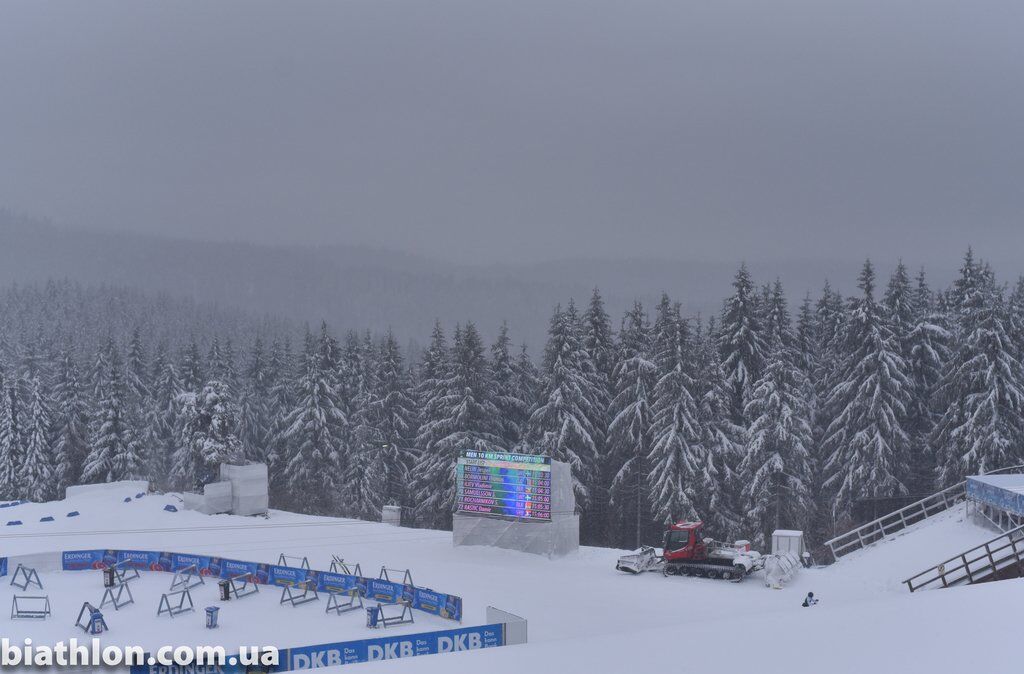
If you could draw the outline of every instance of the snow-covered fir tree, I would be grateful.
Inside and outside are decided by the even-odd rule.
[[[298,502],[300,498],[311,512],[326,514],[331,512],[339,497],[338,489],[344,464],[344,448],[341,443],[344,437],[348,420],[340,405],[337,381],[338,363],[332,360],[337,354],[324,325],[319,341],[307,330],[302,357],[304,372],[298,383],[296,404],[286,418],[285,422],[291,453],[284,468],[290,498]]]
[[[497,407],[502,439],[506,447],[516,447],[521,440],[526,423],[529,417],[534,396],[528,395],[528,391],[519,385],[519,374],[513,352],[507,324],[502,324],[498,336],[491,348],[491,358],[490,362],[491,378],[495,393],[494,403]]]
[[[698,422],[701,435],[701,462],[695,482],[698,508],[702,518],[721,539],[740,535],[742,500],[739,467],[742,460],[743,436],[744,429],[732,421],[731,409],[733,389],[729,383],[723,367],[715,337],[717,329],[711,320],[705,329],[699,320],[694,336],[695,370],[692,395],[698,406]]]
[[[613,397],[609,413],[610,418],[603,460],[612,477],[609,488],[608,532],[611,545],[639,547],[651,520],[650,515],[647,458],[652,442],[652,396],[657,380],[657,369],[651,354],[650,328],[645,311],[639,302],[635,302],[633,308],[626,313],[621,326],[615,368],[613,372]]]
[[[590,301],[581,318],[581,331],[583,348],[588,353],[596,375],[595,382],[604,385],[604,390],[610,394],[617,359],[615,341],[610,318],[599,290],[595,288],[592,293]]]
[[[851,302],[843,343],[844,351],[837,382],[826,403],[832,418],[824,439],[824,448],[829,454],[826,466],[829,476],[826,482],[835,495],[832,511],[838,521],[848,520],[857,499],[897,496],[907,494],[905,483],[910,440],[905,428],[912,389],[907,363],[900,354],[900,346],[874,295],[876,275],[869,260],[863,267],[858,284],[862,294]]]
[[[238,395],[238,411],[237,434],[243,450],[250,461],[266,462],[266,449],[269,444],[271,418],[270,411],[270,394],[272,383],[262,339],[258,335],[253,342],[245,368],[244,384],[240,388]]]
[[[377,421],[377,397],[378,391],[375,367],[376,356],[374,346],[368,336],[361,340],[353,331],[347,336],[342,363],[342,388],[345,392],[346,407],[350,423],[349,444],[352,453],[344,474],[345,509],[354,516],[364,519],[378,520],[385,499],[386,479],[382,452],[388,444]]]
[[[182,420],[178,451],[175,455],[173,472],[184,486],[191,489],[201,489],[202,485],[218,480],[219,464],[244,462],[244,452],[236,435],[237,409],[230,396],[230,391],[224,382],[214,380],[207,383],[198,394],[182,393],[179,398],[182,408],[180,415]]]
[[[591,481],[587,486],[590,516],[583,523],[583,537],[587,540],[601,540],[606,538],[606,523],[611,515],[609,484],[618,469],[601,465],[607,453],[605,433],[611,421],[609,406],[614,393],[614,371],[617,361],[617,350],[609,316],[599,289],[594,288],[587,307],[580,318],[580,332],[583,352],[587,357],[580,360],[580,365],[590,384],[589,420],[594,432],[593,442],[596,449],[593,466],[589,471]],[[576,308],[570,304],[574,314]]]
[[[107,370],[99,383],[100,397],[91,420],[91,448],[83,467],[82,481],[90,483],[142,478],[145,474],[145,464],[138,444],[129,425],[126,412],[126,393],[120,356],[115,345],[111,341],[105,346]]]
[[[383,470],[384,498],[387,503],[394,505],[408,505],[408,496],[406,488],[409,482],[409,471],[417,456],[414,440],[415,433],[418,428],[418,412],[409,377],[400,348],[393,333],[389,329],[380,344],[376,365],[377,372],[374,395],[371,405],[378,435],[384,442],[379,450]]]
[[[1008,311],[1002,288],[997,286],[991,270],[975,263],[969,251],[951,299],[960,303],[957,307],[959,335],[956,347],[936,390],[937,408],[944,410],[932,434],[932,444],[938,460],[938,481],[943,487],[961,480],[966,476],[1024,463],[1024,384],[1018,346],[1012,343]]]
[[[1018,278],[1013,290],[1009,296],[1008,307],[1010,326],[1010,335],[1013,344],[1017,346],[1018,350],[1024,350],[1024,275]]]
[[[831,501],[833,492],[826,484],[829,474],[827,466],[831,453],[824,443],[832,420],[828,400],[842,373],[843,343],[846,321],[845,303],[843,297],[834,290],[827,279],[814,306],[814,329],[816,356],[813,368],[809,373],[809,383],[813,391],[814,407],[812,421],[813,438],[811,483],[816,505],[815,511],[809,534],[818,538],[828,538],[834,532],[835,520]]]
[[[432,389],[432,398],[426,402],[418,438],[423,450],[415,469],[413,482],[417,495],[421,495],[416,510],[416,518],[427,527],[450,527],[454,498],[454,481],[456,461],[460,450],[469,449],[500,451],[506,448],[502,440],[490,371],[483,343],[473,322],[456,328],[447,374]]]
[[[28,381],[29,398],[24,417],[25,440],[24,457],[21,468],[24,498],[36,502],[44,502],[55,496],[55,464],[51,448],[51,409],[42,385],[36,376]]]
[[[745,425],[744,409],[749,399],[751,390],[763,371],[766,355],[765,336],[762,325],[760,303],[756,288],[744,263],[737,272],[733,284],[734,292],[724,303],[718,333],[718,343],[722,361],[722,366],[731,394],[731,411],[733,423]]]
[[[415,444],[420,452],[417,468],[427,463],[444,465],[446,459],[438,445],[445,436],[445,430],[442,425],[445,418],[443,403],[448,392],[452,373],[450,349],[445,332],[440,322],[436,320],[430,342],[422,356],[418,374],[418,382],[414,392],[420,412]],[[418,484],[413,482],[413,501],[416,506],[416,517],[420,522],[425,515],[431,520],[443,511],[449,499],[454,503],[454,483],[447,489],[439,489],[434,495],[435,486]],[[421,513],[423,499],[432,496],[435,500],[426,507],[426,512]]]
[[[935,456],[929,441],[939,415],[935,405],[935,394],[950,356],[950,343],[951,335],[945,314],[939,311],[922,269],[918,275],[912,301],[913,315],[913,324],[906,338],[906,350],[913,389],[906,427],[911,440],[910,460],[910,472],[907,486],[912,494],[922,496],[935,492]]]
[[[22,444],[22,434],[19,427],[18,411],[13,386],[5,381],[0,388],[0,501],[10,501],[20,498],[24,493],[21,475],[24,458],[24,450]]]
[[[143,443],[149,455],[148,466],[148,475],[152,484],[161,488],[169,485],[172,458],[178,446],[176,432],[178,425],[178,398],[182,391],[178,378],[176,368],[169,354],[166,342],[161,342],[156,349],[152,364],[150,396],[146,402]]]
[[[574,306],[571,302],[566,309],[556,308],[550,322],[548,343],[545,350],[543,371],[546,384],[538,406],[532,414],[528,423],[524,446],[527,450],[567,463],[571,469],[577,505],[585,510],[590,504],[589,486],[594,482],[598,456],[598,435],[592,420],[601,416],[599,409],[603,396],[595,388],[589,356],[582,343],[578,316]]]
[[[745,456],[739,470],[743,485],[742,493],[745,519],[760,549],[764,547],[773,530],[781,528],[804,528],[812,508],[810,487],[812,436],[810,412],[805,396],[804,377],[792,348],[786,344],[788,313],[783,304],[775,309],[778,324],[770,342],[771,348],[765,369],[752,392],[745,413],[751,421],[746,434]]]
[[[791,318],[789,313],[787,300],[782,283],[777,279],[770,289],[766,289],[766,296],[763,303],[764,328],[763,335],[766,351],[766,365],[771,348],[789,348],[795,340]],[[781,342],[781,347],[775,344],[775,342]]]
[[[530,356],[528,346],[524,343],[520,347],[514,366],[514,372],[515,376],[512,383],[515,398],[522,401],[528,413],[521,427],[521,438],[525,431],[530,413],[537,406],[543,386],[542,379],[539,369]]]
[[[662,525],[675,521],[699,519],[700,506],[705,499],[707,484],[701,482],[706,465],[706,453],[698,403],[693,394],[696,388],[692,368],[694,353],[688,327],[679,314],[679,307],[665,295],[659,304],[653,330],[652,348],[656,371],[660,374],[652,392],[650,447],[646,460],[647,499],[650,503],[653,522]]]
[[[198,393],[206,380],[202,358],[197,342],[193,339],[183,351],[180,365],[178,369],[181,387],[182,391]]]
[[[54,384],[53,423],[54,432],[53,441],[53,453],[55,461],[55,481],[58,495],[62,493],[67,486],[78,484],[81,477],[83,464],[89,451],[88,412],[81,385],[78,366],[73,354],[72,348],[69,343],[61,352]]]
[[[298,373],[291,347],[290,340],[273,340],[270,350],[268,366],[270,385],[269,411],[270,419],[267,436],[267,444],[261,452],[268,467],[271,497],[281,498],[286,488],[285,468],[292,453],[292,446],[288,432],[287,417],[295,407],[297,396],[296,382],[302,373]]]
[[[905,348],[908,335],[913,328],[918,311],[916,300],[906,266],[900,261],[890,277],[882,302],[887,320],[895,337],[899,341],[901,348]]]
[[[135,410],[140,410],[150,394],[149,389],[149,375],[145,349],[140,329],[136,327],[132,333],[125,359],[125,380],[127,403]]]

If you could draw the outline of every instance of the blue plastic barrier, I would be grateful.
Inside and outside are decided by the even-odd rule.
[[[54,517],[50,516],[45,516],[40,519],[40,522],[52,522],[54,521]]]
[[[164,510],[170,512],[178,512],[178,509],[173,505],[168,504],[164,506]]]
[[[22,525],[22,521],[18,520],[14,520],[12,521],[8,521],[6,525],[7,526],[13,526]]]
[[[77,517],[81,514],[77,511],[72,511],[68,513],[67,513],[66,517]]]

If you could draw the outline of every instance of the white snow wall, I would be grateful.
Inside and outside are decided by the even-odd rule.
[[[147,493],[149,490],[149,482],[142,480],[126,480],[106,483],[89,484],[79,485],[70,485],[66,487],[65,494],[65,499],[72,499],[87,494],[102,492],[128,492],[133,491],[139,493]]]
[[[227,513],[244,516],[265,514],[269,507],[269,485],[268,470],[266,464],[254,463],[243,465],[234,465],[224,463],[220,464],[220,481],[204,485],[202,494],[183,492],[182,497],[185,508],[208,514]]]
[[[231,483],[231,513],[237,515],[252,515],[265,514],[269,508],[269,481],[267,464],[253,463],[245,465],[234,465],[223,463],[220,469],[220,480]]]

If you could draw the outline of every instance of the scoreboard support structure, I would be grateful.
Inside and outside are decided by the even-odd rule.
[[[456,476],[456,511],[453,518],[453,545],[481,545],[551,556],[560,556],[576,551],[579,545],[579,523],[569,465],[541,456],[470,450],[465,450],[459,458]]]

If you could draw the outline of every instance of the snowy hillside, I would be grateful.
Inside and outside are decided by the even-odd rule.
[[[619,551],[591,548],[559,560],[488,548],[452,548],[451,533],[397,528],[363,521],[309,517],[274,511],[268,519],[164,511],[165,504],[181,505],[173,495],[136,498],[133,487],[116,488],[45,504],[25,504],[3,509],[2,520],[20,519],[23,525],[0,528],[0,555],[11,557],[54,550],[84,548],[168,549],[274,563],[280,553],[307,556],[313,568],[328,569],[332,553],[362,564],[365,575],[375,575],[381,565],[412,569],[416,583],[464,597],[465,625],[483,624],[488,604],[528,618],[530,644],[479,653],[437,656],[362,666],[387,671],[468,671],[475,666],[498,672],[583,667],[588,671],[618,671],[634,665],[700,671],[724,660],[768,672],[907,671],[960,672],[971,658],[992,665],[1010,656],[1012,612],[1024,598],[1024,583],[1015,581],[911,595],[899,584],[903,578],[991,537],[990,532],[965,521],[961,507],[907,530],[890,542],[852,555],[831,567],[802,571],[784,591],[768,590],[755,576],[739,584],[692,578],[667,578],[655,573],[634,577],[613,571]],[[150,648],[163,643],[275,644],[282,647],[378,636],[364,625],[363,615],[326,616],[320,604],[295,608],[279,606],[278,593],[267,588],[259,596],[221,605],[221,628],[214,634],[202,628],[201,608],[216,603],[216,587],[210,582],[194,591],[198,614],[173,620],[156,618],[157,603],[169,580],[165,574],[147,573],[134,585],[136,604],[108,614],[110,643],[136,643]],[[13,638],[30,636],[38,642],[75,636],[74,616],[83,601],[98,602],[103,590],[99,572],[58,572],[40,569],[55,615],[45,622],[11,621],[0,611],[0,633]],[[450,623],[417,612],[415,625],[402,626],[407,633],[443,628]],[[810,610],[799,607],[805,592],[814,591],[822,603]],[[0,584],[0,603],[9,602],[12,588]],[[830,659],[843,651],[841,669]]]

